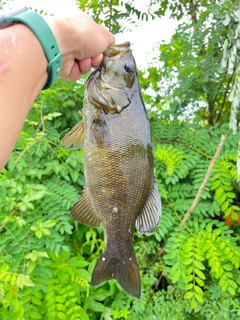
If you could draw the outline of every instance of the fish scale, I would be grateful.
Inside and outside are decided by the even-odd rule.
[[[102,63],[89,77],[86,84],[83,112],[83,122],[76,125],[63,139],[62,144],[67,147],[72,146],[76,148],[84,145],[84,172],[86,184],[83,194],[71,209],[73,219],[92,227],[97,227],[102,222],[104,231],[104,247],[93,272],[91,284],[95,286],[106,280],[116,279],[125,291],[134,297],[139,298],[141,289],[140,277],[132,242],[135,225],[139,233],[153,233],[157,227],[161,213],[161,203],[154,173],[154,167],[149,123],[140,90],[135,62],[128,42],[120,45],[110,46],[107,50]]]

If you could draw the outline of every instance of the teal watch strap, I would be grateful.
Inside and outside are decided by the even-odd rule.
[[[48,65],[47,70],[48,74],[48,78],[46,83],[42,90],[48,89],[55,81],[60,75],[62,66],[62,52],[60,51],[54,36],[51,30],[48,25],[45,21],[40,15],[35,12],[31,11],[26,8],[26,10],[12,15],[7,15],[4,20],[5,23],[13,23],[17,21],[21,22],[29,27],[35,35],[39,41],[45,53],[48,60]]]

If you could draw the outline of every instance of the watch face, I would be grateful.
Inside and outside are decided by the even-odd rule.
[[[28,8],[26,7],[20,9],[5,15],[0,16],[0,29],[2,29],[9,26],[14,24],[18,22],[17,15],[28,10]],[[16,21],[15,19],[13,22],[12,17],[16,17]],[[8,19],[11,19],[11,22],[8,22]]]
[[[5,16],[3,15],[1,16],[0,17],[0,29],[2,29],[7,25],[4,20],[5,18]]]

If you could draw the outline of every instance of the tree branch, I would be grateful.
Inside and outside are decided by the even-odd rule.
[[[220,144],[219,144],[216,152],[211,161],[204,179],[201,186],[198,191],[194,200],[191,206],[185,215],[183,219],[180,224],[180,226],[183,226],[186,222],[186,221],[190,216],[195,208],[199,200],[202,193],[203,192],[208,181],[212,171],[217,159],[218,158],[222,148],[227,135],[225,134],[223,134],[221,138]]]
[[[225,91],[223,101],[221,106],[220,111],[218,114],[218,116],[216,122],[216,123],[219,122],[221,115],[222,112],[225,105],[225,104],[227,97],[227,96],[229,89],[234,73],[233,71],[233,73],[229,79],[228,84],[227,82],[227,87]],[[240,6],[240,3],[239,4]]]
[[[212,158],[211,157],[205,153],[194,147],[193,147],[190,145],[176,141],[164,140],[159,139],[157,140],[156,141],[156,142],[161,143],[171,144],[175,145],[175,144],[177,145],[181,145],[193,150],[202,155],[208,159]]]

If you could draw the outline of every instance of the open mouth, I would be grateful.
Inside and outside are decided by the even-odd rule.
[[[105,53],[107,55],[105,56],[112,57],[122,53],[127,52],[130,48],[130,42],[125,42],[121,44],[115,44],[108,47]]]

